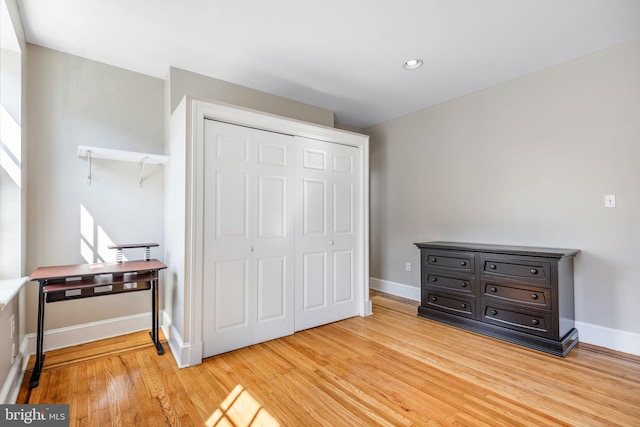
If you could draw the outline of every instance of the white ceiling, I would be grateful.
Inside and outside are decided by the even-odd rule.
[[[362,127],[382,122],[636,38],[640,38],[640,0],[55,0],[18,0],[28,42],[164,79],[169,65],[333,110],[337,122]],[[425,65],[419,70],[407,71],[402,68],[403,61],[416,57],[424,59]]]

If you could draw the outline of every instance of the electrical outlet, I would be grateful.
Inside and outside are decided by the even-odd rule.
[[[10,338],[13,339],[16,333],[15,317],[14,313],[10,318]]]
[[[411,263],[409,262],[408,261],[405,265],[405,270],[408,272],[412,271],[411,270]]]

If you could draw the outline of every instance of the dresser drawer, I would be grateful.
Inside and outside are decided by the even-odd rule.
[[[491,276],[508,278],[533,283],[539,286],[550,286],[550,279],[551,275],[549,262],[526,259],[525,260],[520,259],[481,257],[482,274],[486,276]]]
[[[548,288],[536,288],[523,286],[515,284],[507,284],[496,282],[482,281],[483,298],[486,298],[488,305],[493,300],[502,301],[508,303],[522,304],[544,310],[551,310],[551,290]]]
[[[510,309],[483,303],[482,306],[482,320],[485,322],[549,338],[554,338],[552,320],[552,315],[549,313],[542,313],[521,311],[516,308]]]
[[[474,305],[475,301],[472,297],[468,297],[435,292],[430,291],[426,292],[425,299],[422,303],[423,306],[465,317],[474,318],[475,309]]]
[[[475,256],[473,253],[455,252],[449,252],[426,250],[422,250],[422,262],[423,268],[440,268],[473,274],[475,270]]]
[[[474,278],[462,278],[452,277],[429,271],[426,276],[427,283],[424,284],[430,288],[440,288],[467,293],[474,293]]]

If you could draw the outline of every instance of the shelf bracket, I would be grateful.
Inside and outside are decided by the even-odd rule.
[[[91,156],[91,151],[87,151],[88,167],[87,186],[91,186],[92,176],[92,169]]]
[[[149,157],[144,157],[139,163],[140,174],[139,175],[139,187],[142,188],[142,184],[145,166],[146,165],[146,161],[148,158]]]

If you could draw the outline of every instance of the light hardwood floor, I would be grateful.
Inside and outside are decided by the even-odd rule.
[[[200,365],[179,370],[170,353],[158,357],[145,332],[47,353],[39,387],[28,391],[29,371],[25,377],[17,403],[70,403],[71,425],[86,426],[124,425],[131,426],[193,425],[238,426],[280,425],[293,426],[358,426],[391,425],[445,426],[454,425],[485,426],[596,426],[605,425],[640,426],[640,358],[580,343],[564,359],[509,344],[417,317],[415,303],[373,293],[374,315],[364,318],[353,318],[207,359]]]

